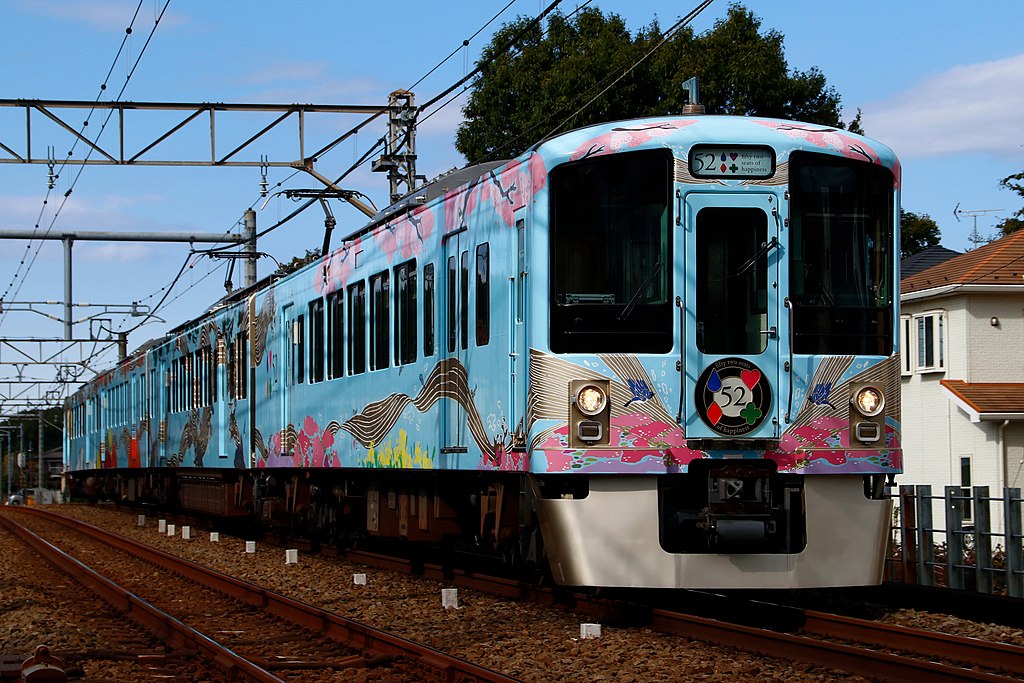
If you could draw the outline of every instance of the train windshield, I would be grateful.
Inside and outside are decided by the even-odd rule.
[[[893,257],[894,190],[892,174],[886,169],[869,163],[809,153],[793,153],[790,160],[791,225],[790,244],[790,297],[793,304],[793,340],[795,353],[820,354],[887,355],[893,353]]]
[[[558,353],[599,352],[664,353],[672,349],[672,275],[670,219],[671,154],[660,150],[607,155],[553,168],[550,178],[551,206],[551,350]]]

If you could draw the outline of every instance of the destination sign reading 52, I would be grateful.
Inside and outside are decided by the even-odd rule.
[[[695,177],[736,178],[767,178],[773,175],[775,168],[775,156],[771,147],[743,146],[735,146],[727,147],[707,145],[699,145],[691,148],[689,159],[690,172]]]

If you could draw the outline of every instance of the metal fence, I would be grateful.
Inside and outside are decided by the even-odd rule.
[[[933,495],[931,485],[901,485],[896,498],[889,556],[885,580],[1024,597],[1024,534],[1022,530],[1022,501],[1020,488],[1004,488],[1002,497],[991,497],[986,486],[967,488],[946,486],[942,495]],[[937,527],[933,511],[937,509],[944,509],[944,527]],[[1000,530],[993,532],[993,519]]]

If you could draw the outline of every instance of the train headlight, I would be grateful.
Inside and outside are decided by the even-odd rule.
[[[588,416],[593,416],[602,412],[607,404],[607,395],[601,388],[593,384],[586,384],[577,391],[575,398],[575,403],[580,412]]]
[[[878,388],[871,386],[865,386],[856,391],[853,398],[853,403],[858,412],[867,417],[872,417],[880,414],[884,407],[884,397],[882,393]]]

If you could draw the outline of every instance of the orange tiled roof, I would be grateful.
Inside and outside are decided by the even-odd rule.
[[[901,283],[901,290],[903,294],[956,284],[1007,285],[1024,285],[1024,230],[1020,230],[1007,236],[903,279]]]
[[[1024,383],[970,383],[959,380],[950,380],[942,379],[940,384],[966,406],[970,408],[979,416],[986,414],[1004,414],[1019,413],[1024,414]]]

